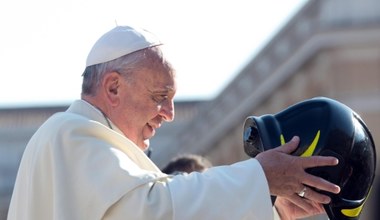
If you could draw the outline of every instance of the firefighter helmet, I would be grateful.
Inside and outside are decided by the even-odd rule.
[[[321,192],[331,197],[331,203],[323,206],[330,219],[335,220],[356,220],[358,219],[365,201],[369,194],[374,179],[376,163],[376,153],[374,141],[368,128],[360,116],[347,106],[333,99],[322,97],[316,97],[295,104],[274,115],[250,116],[245,120],[243,136],[244,144],[244,150],[249,156],[254,157],[261,152],[284,144],[294,136],[299,136],[300,140],[299,147],[291,154],[293,155],[305,157],[314,155],[333,156],[339,159],[339,163],[337,166],[325,167],[317,167],[308,169],[307,172],[323,178],[341,187],[341,192],[336,194]]]

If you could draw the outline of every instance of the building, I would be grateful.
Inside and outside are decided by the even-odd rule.
[[[205,102],[189,102],[177,103],[177,114],[175,122],[163,125],[151,143],[153,148],[152,159],[161,168],[174,156],[181,153],[197,153],[208,157],[214,165],[229,164],[249,157],[243,152],[242,133],[244,119],[250,115],[258,115],[275,113],[299,101],[318,96],[326,96],[337,100],[349,106],[361,116],[371,130],[379,153],[380,139],[380,3],[375,0],[325,0],[315,1],[311,0],[284,26],[238,75],[215,99]],[[7,179],[0,183],[0,219],[5,216],[15,174],[24,146],[36,128],[53,112],[64,110],[67,106],[54,107],[17,109],[4,109],[0,111],[0,179]],[[372,192],[362,213],[362,219],[376,219],[377,201]],[[379,183],[375,183],[373,192],[379,191]],[[376,173],[380,172],[378,165]]]

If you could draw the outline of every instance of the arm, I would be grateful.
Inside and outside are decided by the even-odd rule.
[[[140,219],[179,219],[183,220],[190,219],[273,219],[273,212],[272,205],[270,201],[269,190],[263,170],[257,160],[250,159],[228,166],[213,167],[202,173],[194,172],[188,175],[178,175],[173,178],[141,186],[128,193],[107,212],[108,216],[126,216],[131,217],[136,216]]]

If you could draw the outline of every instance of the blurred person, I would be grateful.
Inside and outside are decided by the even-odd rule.
[[[162,172],[169,174],[186,173],[190,173],[194,171],[198,172],[202,172],[206,170],[211,167],[212,167],[212,164],[207,158],[200,155],[194,154],[185,154],[174,157],[171,161],[170,159],[169,163],[162,169]]]
[[[316,156],[304,158],[290,155],[297,147],[300,139],[296,136],[283,146],[257,154],[257,158],[252,158],[229,165],[212,167],[205,171],[194,175],[168,175],[163,173],[145,154],[149,146],[149,140],[161,126],[163,122],[171,122],[174,118],[174,97],[177,89],[174,69],[161,50],[161,43],[156,36],[146,30],[124,26],[117,26],[100,37],[89,52],[83,76],[81,99],[74,101],[67,110],[51,116],[33,135],[26,147],[19,168],[8,214],[8,220],[77,219],[209,219],[252,219],[265,220],[275,218],[270,195],[277,196],[275,206],[282,219],[294,219],[318,214],[323,212],[322,204],[329,203],[332,199],[319,191],[339,193],[340,187],[304,171],[308,168],[322,166],[335,166],[338,162],[337,158]]]

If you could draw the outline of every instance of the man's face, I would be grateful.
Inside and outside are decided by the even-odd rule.
[[[155,130],[160,127],[163,121],[171,122],[174,118],[174,103],[173,101],[176,90],[176,83],[173,75],[165,72],[158,72],[147,69],[133,74],[133,82],[127,82],[123,77],[120,88],[120,104],[114,109],[113,113],[112,120],[123,133],[143,150],[146,150],[149,146],[149,139],[155,135]]]

